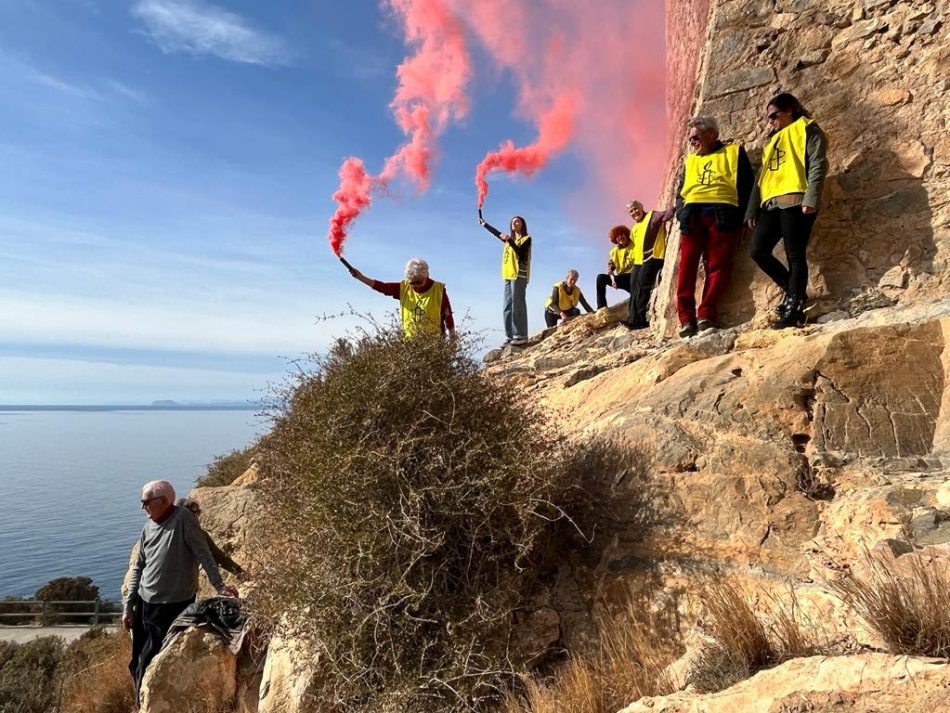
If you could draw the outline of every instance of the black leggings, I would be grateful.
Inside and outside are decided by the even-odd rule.
[[[606,295],[606,289],[610,282],[610,276],[606,274],[598,274],[596,280],[596,305],[598,309],[607,306]],[[614,274],[617,289],[631,292],[631,273]]]
[[[651,295],[657,278],[663,267],[664,260],[659,258],[649,258],[643,264],[634,266],[632,273],[632,288],[629,303],[627,324],[631,326],[641,326],[647,323],[647,312]]]
[[[808,280],[808,268],[806,258],[806,250],[817,213],[804,214],[800,205],[787,208],[761,211],[757,218],[751,246],[751,258],[773,281],[787,293],[805,299]],[[783,240],[788,265],[787,269],[772,253],[779,240]]]

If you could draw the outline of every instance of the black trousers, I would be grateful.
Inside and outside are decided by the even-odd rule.
[[[596,279],[596,305],[598,309],[607,306],[606,297],[606,289],[610,282],[610,276],[606,274],[599,274]],[[627,273],[623,274],[614,274],[617,288],[629,292],[631,291],[631,277],[632,273]]]
[[[806,250],[817,213],[804,214],[800,205],[792,207],[762,211],[757,218],[751,246],[751,258],[785,292],[805,299],[808,280],[808,269],[806,257]],[[788,267],[782,264],[773,254],[774,249],[780,240],[784,241],[784,245]]]
[[[553,313],[549,310],[545,308],[544,315],[545,323],[548,328],[555,327],[560,319],[560,313]],[[574,307],[565,311],[565,314],[572,317],[581,315],[580,308]]]
[[[627,322],[627,326],[643,326],[648,323],[647,314],[650,298],[658,276],[662,270],[664,263],[663,259],[650,258],[640,265],[634,266],[632,273],[632,288],[629,303]]]
[[[133,617],[132,642],[132,651],[129,669],[134,681],[136,699],[138,703],[141,684],[148,666],[160,650],[166,634],[174,621],[196,598],[182,602],[149,604],[137,597]]]

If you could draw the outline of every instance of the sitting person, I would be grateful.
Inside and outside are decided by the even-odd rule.
[[[565,322],[580,315],[580,310],[577,306],[579,302],[589,314],[594,311],[586,300],[577,284],[579,274],[577,270],[570,269],[564,280],[554,285],[553,289],[546,302],[544,315],[546,326],[549,328],[557,326],[559,320]]]
[[[617,289],[631,292],[631,273],[634,265],[633,256],[633,247],[631,243],[630,229],[622,225],[618,225],[611,229],[608,235],[610,242],[616,246],[611,249],[608,261],[606,274],[599,274],[596,279],[596,302],[598,310],[606,307],[606,288],[608,284]]]
[[[634,222],[631,228],[634,267],[631,273],[631,286],[628,315],[625,325],[631,329],[644,329],[649,327],[647,312],[652,291],[664,264],[666,244],[666,223],[670,221],[675,213],[673,207],[662,213],[654,210],[647,212],[640,201],[634,200],[627,203],[627,210]]]

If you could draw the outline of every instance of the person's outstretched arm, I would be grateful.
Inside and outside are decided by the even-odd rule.
[[[373,288],[375,280],[366,276],[360,271],[354,267],[349,267],[347,268],[351,275],[353,277],[364,284]]]
[[[507,240],[507,237],[496,228],[488,223],[483,219],[479,217],[479,224],[481,225],[488,231],[500,240],[504,242]]]

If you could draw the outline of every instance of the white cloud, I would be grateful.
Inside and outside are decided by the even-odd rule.
[[[57,77],[38,71],[33,71],[31,76],[35,82],[44,86],[75,97],[84,99],[101,100],[101,95],[93,89],[87,86],[68,82]]]
[[[289,52],[281,38],[261,32],[250,25],[246,19],[234,13],[212,5],[199,3],[195,0],[139,0],[131,12],[144,23],[149,36],[166,53],[180,52],[194,54],[211,54],[231,61],[271,66],[289,64]]]

